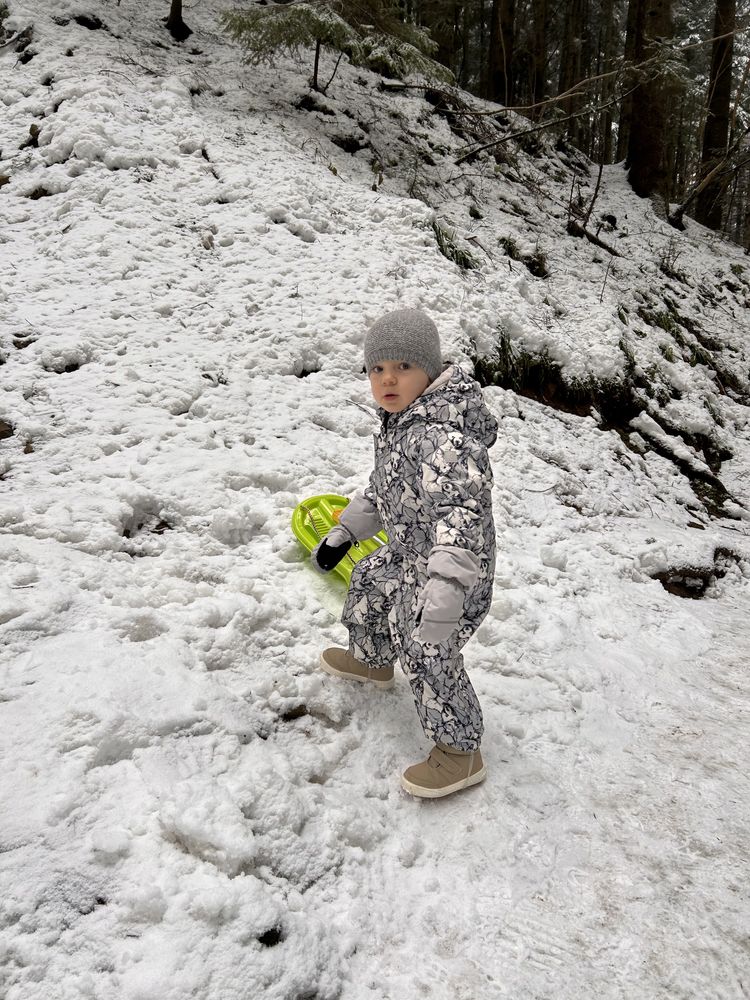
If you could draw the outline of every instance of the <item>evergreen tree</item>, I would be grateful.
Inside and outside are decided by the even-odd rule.
[[[443,65],[449,68],[462,86],[470,90],[483,90],[481,82],[484,76],[485,44],[484,40],[485,22],[484,8],[486,0],[402,0],[400,7],[403,19],[427,30],[437,47],[434,58]]]
[[[282,4],[257,2],[248,7],[228,11],[222,17],[223,26],[245,50],[245,58],[250,63],[270,62],[277,50],[295,54],[301,50],[314,49],[315,55],[311,85],[314,90],[324,91],[331,81],[322,88],[319,78],[320,50],[327,48],[347,56],[353,65],[362,66],[388,77],[403,77],[412,73],[447,82],[452,80],[451,72],[431,58],[435,51],[435,45],[424,31],[402,20],[399,4],[393,0],[309,0],[305,2],[289,0]]]
[[[515,0],[493,0],[491,20],[488,91],[488,99],[510,106],[514,101],[514,51],[515,29]]]
[[[461,5],[454,0],[431,0],[431,2],[419,3],[413,6],[412,18],[414,22],[427,29],[436,46],[434,54],[436,60],[445,66],[453,69],[456,62],[459,27],[458,21]]]
[[[539,118],[542,114],[540,105],[547,93],[548,45],[549,12],[548,0],[533,0],[532,9],[531,73],[530,90],[530,104],[537,106],[532,112],[531,118]]]
[[[701,161],[701,176],[706,177],[726,158],[730,128],[730,110],[732,83],[733,46],[736,10],[736,0],[717,0],[714,20],[712,60],[708,92],[707,116],[704,131]],[[726,179],[719,174],[716,179],[702,190],[696,201],[696,219],[708,227],[717,230],[721,228],[722,218],[722,199],[726,186]]]
[[[672,36],[672,0],[629,0],[635,8],[634,22],[635,26],[634,53],[636,63],[641,67],[642,79],[633,94],[627,161],[628,178],[634,191],[643,197],[658,193],[667,199],[670,173],[667,160],[670,94],[670,81],[663,57],[664,43]]]

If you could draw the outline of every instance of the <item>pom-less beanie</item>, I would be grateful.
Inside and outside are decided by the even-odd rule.
[[[368,374],[374,366],[385,360],[408,362],[426,372],[432,383],[443,369],[439,332],[433,321],[419,309],[401,309],[386,314],[376,321],[366,335],[364,353],[365,367]]]

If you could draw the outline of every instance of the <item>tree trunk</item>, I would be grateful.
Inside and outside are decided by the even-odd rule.
[[[712,56],[707,105],[707,116],[704,130],[700,172],[701,177],[705,177],[726,154],[729,135],[733,50],[733,33],[735,28],[736,0],[716,0]],[[712,230],[720,230],[722,222],[722,197],[724,192],[719,182],[706,187],[696,201],[695,219]]]
[[[486,96],[488,93],[488,69],[486,29],[486,19],[485,0],[480,0],[479,9],[479,93]]]
[[[667,163],[669,91],[659,66],[652,63],[645,68],[645,77],[633,93],[632,114],[627,158],[628,178],[635,193],[642,197],[660,193],[667,200],[670,174]],[[671,0],[630,0],[637,4],[635,31],[635,59],[638,64],[658,57],[660,40],[670,38],[672,34]]]
[[[679,114],[675,115],[676,123],[675,147],[672,177],[672,190],[675,194],[675,198],[681,200],[684,196],[687,182],[688,160],[693,138],[686,121],[686,102],[684,98],[680,103]]]
[[[592,149],[593,157],[601,164],[611,163],[613,158],[613,117],[611,105],[615,97],[614,79],[605,77],[597,83],[595,94],[597,103],[604,108],[599,114],[597,119],[593,124]],[[617,28],[613,0],[603,0],[600,6],[601,16],[595,70],[595,75],[605,74],[611,71],[618,60],[619,34]]]
[[[475,68],[472,64],[472,57],[470,41],[472,35],[473,27],[470,14],[470,4],[465,4],[460,14],[461,18],[460,27],[460,35],[462,46],[461,71],[458,79],[459,85],[467,89],[469,88],[469,81],[475,78]]]
[[[532,8],[533,12],[531,102],[535,105],[540,104],[546,96],[547,84],[546,80],[548,57],[548,0],[533,0]],[[542,108],[534,108],[531,113],[532,120],[538,119],[541,114]]]
[[[314,56],[314,61],[313,74],[311,84],[312,89],[317,92],[321,91],[319,84],[319,69],[321,48],[321,44],[320,40],[317,40]]]
[[[618,140],[616,156],[618,162],[625,160],[627,156],[633,109],[633,94],[626,93],[621,105],[618,132]],[[635,58],[636,25],[639,5],[643,0],[629,0],[626,25],[626,34],[624,54],[626,64],[634,65]],[[629,91],[637,84],[635,71],[628,71],[624,77],[625,92]]]
[[[559,83],[559,94],[565,94],[585,77],[583,69],[586,26],[584,22],[585,0],[569,0],[565,11],[561,46]],[[563,99],[560,104],[561,109],[566,116],[574,115],[582,108],[583,96],[579,94],[573,94]],[[569,131],[571,141],[582,147],[586,144],[581,141],[581,137],[586,135],[588,130],[585,122],[577,118],[571,125]]]
[[[488,99],[510,106],[514,99],[513,76],[514,27],[515,17],[515,0],[493,0],[491,19]]]
[[[171,0],[170,12],[166,22],[166,26],[173,38],[177,41],[183,42],[192,34],[192,30],[184,23],[182,16],[182,0]]]

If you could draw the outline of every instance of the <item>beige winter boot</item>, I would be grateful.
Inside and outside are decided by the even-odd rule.
[[[380,689],[391,689],[395,683],[393,667],[381,668],[372,668],[352,656],[347,650],[336,647],[325,649],[320,658],[320,665],[325,672],[333,676],[369,683]]]
[[[483,763],[480,751],[466,752],[438,743],[433,749],[426,760],[407,769],[402,776],[402,785],[405,790],[415,796],[427,798],[442,797],[483,781],[486,776],[486,768]]]

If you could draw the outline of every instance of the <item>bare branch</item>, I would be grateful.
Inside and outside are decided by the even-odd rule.
[[[22,31],[18,30],[11,38],[0,44],[0,49],[4,48],[13,44],[21,37]]]
[[[632,64],[622,58],[618,66],[613,70],[583,79],[564,92],[540,102],[522,106],[513,106],[503,107],[504,111],[523,113],[563,102],[573,96],[578,96],[580,92],[591,84],[622,75],[627,72],[641,71],[652,65],[658,65],[661,56],[657,55],[636,64]],[[697,42],[680,45],[669,45],[665,43],[664,47],[676,52],[680,52],[704,46],[725,38],[738,35],[749,29],[747,28],[738,28],[731,32]],[[477,111],[471,113],[477,116],[497,116],[498,110]]]
[[[582,227],[585,231],[588,225],[600,189],[603,172],[603,163],[600,163],[598,173],[595,189],[582,224]]]
[[[491,148],[520,137],[555,127],[586,115],[595,114],[616,104],[635,90],[636,86],[605,103],[594,107],[587,107],[580,111],[562,118],[553,119],[527,129],[522,129],[496,139],[490,142],[471,149],[456,159],[456,163],[458,164],[479,153]]]

